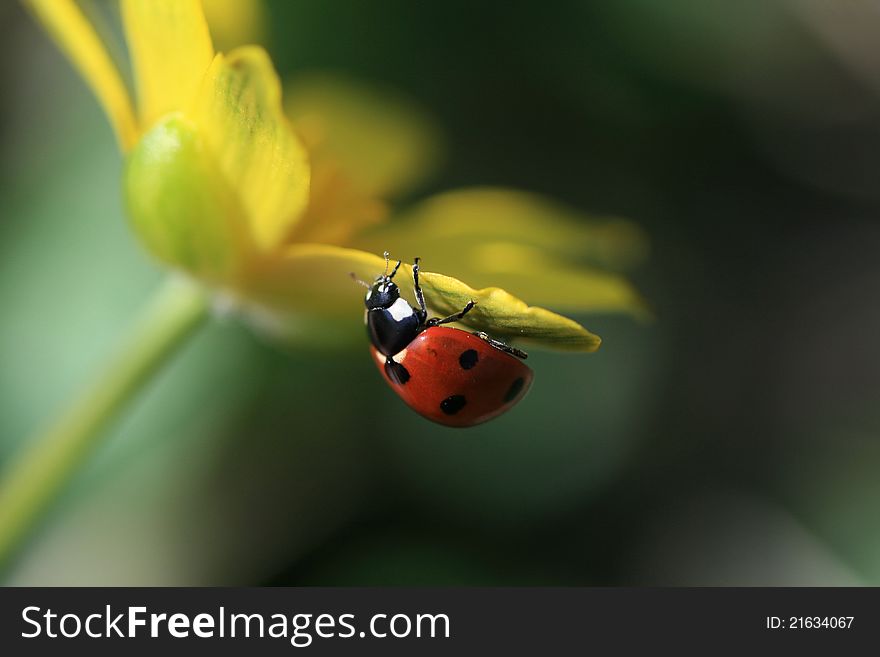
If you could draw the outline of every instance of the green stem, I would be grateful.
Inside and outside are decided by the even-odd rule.
[[[169,280],[158,291],[134,325],[121,347],[96,379],[46,431],[26,442],[19,457],[10,464],[0,484],[0,573],[8,567],[24,541],[80,467],[100,443],[104,430],[129,400],[137,394],[206,316],[207,304],[203,291],[187,281]]]

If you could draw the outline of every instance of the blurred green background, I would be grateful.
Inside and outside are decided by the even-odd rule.
[[[428,424],[404,407],[380,381],[364,345],[343,352],[281,351],[231,320],[218,319],[196,336],[116,424],[108,441],[71,486],[10,576],[12,584],[402,584],[721,585],[880,584],[880,31],[880,16],[865,4],[787,0],[480,3],[334,0],[269,3],[269,51],[283,77],[320,69],[395,87],[430,109],[448,141],[442,174],[412,198],[465,185],[494,184],[540,192],[594,214],[626,216],[642,224],[652,240],[652,258],[634,277],[659,316],[651,325],[608,316],[580,318],[606,341],[594,356],[532,352],[536,383],[526,402],[495,422],[463,432]],[[83,83],[17,5],[0,5],[0,415],[0,465],[96,371],[162,275],[130,236],[121,210],[118,155],[109,126]],[[362,321],[362,307],[354,304],[350,321]]]

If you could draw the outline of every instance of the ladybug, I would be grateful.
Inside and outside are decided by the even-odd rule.
[[[462,319],[476,304],[472,299],[460,312],[444,318],[428,318],[427,306],[419,282],[419,258],[415,258],[412,270],[415,295],[420,307],[414,308],[402,297],[393,279],[402,262],[398,261],[389,275],[388,252],[385,252],[386,270],[372,285],[358,280],[368,290],[365,297],[366,323],[371,343],[371,353],[381,374],[391,388],[415,411],[429,420],[451,427],[469,427],[485,422],[509,410],[525,396],[533,380],[533,372],[523,361],[528,354],[489,337],[485,332],[471,332],[442,325]]]

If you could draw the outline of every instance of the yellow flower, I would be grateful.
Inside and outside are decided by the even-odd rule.
[[[360,291],[349,279],[349,272],[370,281],[385,268],[380,253],[387,249],[398,257],[421,255],[425,266],[440,273],[424,272],[422,281],[432,312],[443,316],[458,310],[472,298],[478,305],[462,322],[495,335],[565,349],[593,351],[600,339],[573,320],[521,300],[497,286],[510,287],[528,300],[568,311],[642,312],[641,300],[624,278],[609,269],[639,255],[645,244],[637,228],[619,219],[587,224],[575,213],[534,195],[502,189],[469,189],[440,194],[389,220],[386,202],[379,200],[416,185],[431,168],[437,150],[429,122],[391,94],[319,77],[291,85],[288,108],[297,132],[285,116],[279,79],[266,52],[258,46],[240,47],[226,54],[215,53],[203,8],[197,0],[121,0],[122,18],[136,90],[136,104],[103,43],[72,0],[28,0],[27,4],[89,84],[107,114],[125,157],[123,184],[127,212],[136,235],[159,261],[200,281],[261,326],[290,339],[306,335],[333,340],[358,324]]]

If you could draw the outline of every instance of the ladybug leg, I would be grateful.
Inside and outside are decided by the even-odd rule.
[[[432,318],[427,321],[427,326],[436,326],[460,320],[476,305],[476,301],[470,300],[460,312],[454,314],[444,318]]]
[[[419,283],[420,262],[420,258],[416,256],[412,267],[414,287],[414,291],[420,308],[417,312],[420,320],[426,327],[437,326],[459,320],[467,314],[476,304],[473,300],[469,301],[463,309],[459,312],[444,318],[435,318],[427,319],[427,308],[423,292]]]
[[[423,292],[419,284],[420,258],[416,256],[412,269],[414,285],[414,291],[420,308],[417,312],[421,324],[425,324],[427,319],[427,308]]]
[[[404,365],[396,362],[390,356],[385,358],[386,360],[384,367],[386,374],[391,381],[399,385],[404,385],[410,380],[410,374]]]
[[[498,340],[492,338],[484,332],[475,332],[474,334],[494,347],[523,360],[528,357],[527,353]]]

